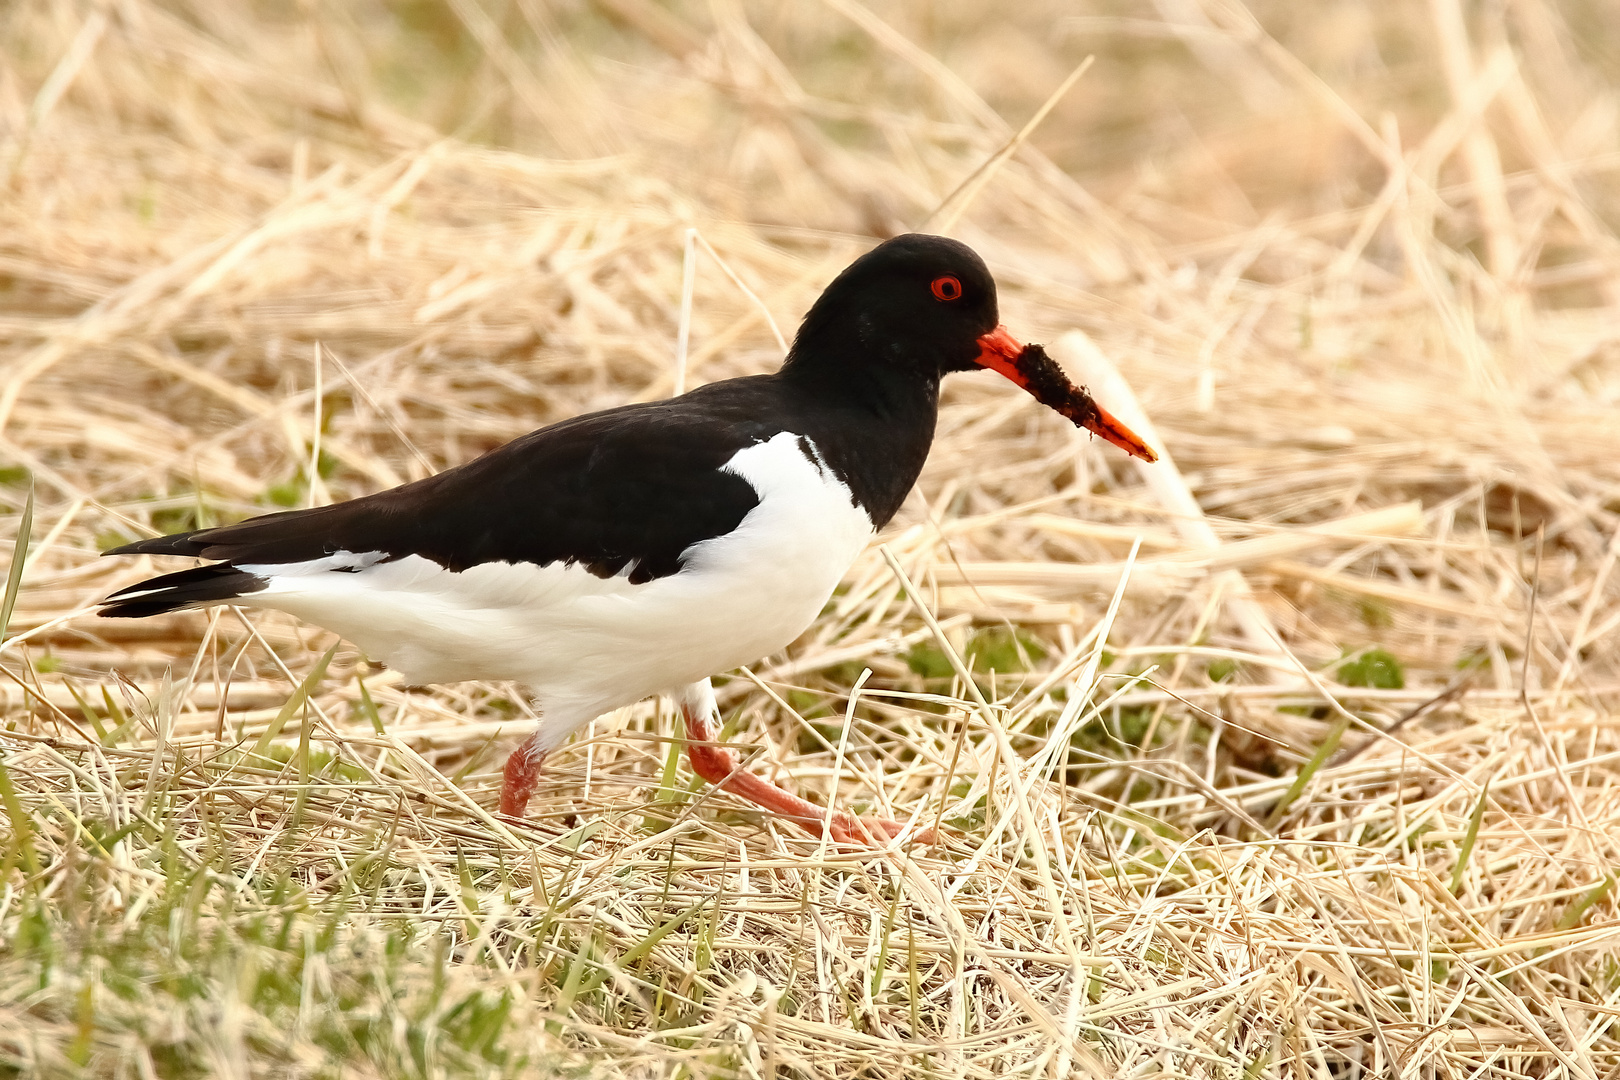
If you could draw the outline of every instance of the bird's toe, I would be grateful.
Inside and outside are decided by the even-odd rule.
[[[859,817],[843,813],[833,815],[829,828],[831,839],[842,848],[860,849],[884,846],[887,842],[901,835],[906,827],[903,823],[876,817]],[[933,842],[933,830],[929,829],[916,834],[916,839],[925,844]]]

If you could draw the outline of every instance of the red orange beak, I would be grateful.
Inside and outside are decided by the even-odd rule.
[[[1023,389],[1038,401],[1069,419],[1077,425],[1103,438],[1136,457],[1148,462],[1157,461],[1157,454],[1127,427],[1098,405],[1085,390],[1074,385],[1039,344],[1021,344],[1003,325],[977,339],[982,351],[976,361],[982,366],[998,372]]]

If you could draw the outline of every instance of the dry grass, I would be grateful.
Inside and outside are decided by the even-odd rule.
[[[1620,573],[1620,86],[1620,31],[1605,1],[1292,5],[1277,0],[979,6],[498,1],[284,5],[26,0],[0,11],[0,537],[9,552],[31,480],[38,502],[3,666],[0,1072],[50,1076],[839,1075],[1599,1077],[1620,1071],[1620,829]],[[800,311],[871,235],[921,225],[1090,52],[1097,63],[975,196],[941,215],[992,261],[1014,331],[1053,346],[1115,412],[1149,420],[1169,461],[1138,469],[988,377],[950,383],[934,457],[907,507],[800,644],[720,688],[736,740],[759,749],[753,766],[811,795],[950,825],[942,847],[844,856],[690,782],[654,702],[605,719],[551,760],[531,829],[490,817],[500,758],[533,724],[512,688],[471,685],[407,692],[313,627],[235,612],[111,624],[85,608],[151,568],[95,552],[130,537],[377,489],[469,457],[545,421],[671,390],[686,228],[714,248],[698,257],[688,382],[771,368]]]

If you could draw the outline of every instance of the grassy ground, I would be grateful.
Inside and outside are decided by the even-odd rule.
[[[0,551],[13,552],[0,655],[0,1072],[33,1076],[851,1076],[1600,1077],[1620,1070],[1620,728],[1620,574],[1620,27],[1607,3],[1133,2],[982,5],[493,0],[307,3],[26,0],[0,13]],[[131,538],[364,493],[453,464],[558,417],[769,367],[818,288],[877,236],[926,225],[974,243],[1002,282],[1004,321],[1053,353],[1168,456],[1138,468],[988,376],[949,383],[935,452],[918,490],[801,643],[719,687],[729,729],[759,770],[812,797],[947,826],[939,847],[843,855],[693,782],[656,702],[601,720],[552,759],[528,827],[491,817],[500,761],[535,721],[515,687],[408,689],[317,628],[232,610],[128,623],[95,620],[93,602],[153,567],[96,553]],[[686,375],[674,364],[687,229],[698,230]],[[1014,135],[1089,54],[1096,61],[1021,143]]]

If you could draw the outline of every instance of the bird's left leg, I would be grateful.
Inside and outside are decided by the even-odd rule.
[[[677,700],[685,722],[689,756],[693,769],[701,778],[818,834],[825,829],[836,843],[845,846],[870,845],[899,835],[904,826],[894,821],[880,818],[859,818],[841,811],[835,811],[829,816],[825,809],[810,803],[761,778],[743,770],[734,752],[717,744],[718,732],[713,720],[718,711],[710,682],[705,679],[684,687]],[[925,843],[931,841],[931,832],[918,835]]]
[[[525,814],[527,805],[538,783],[541,769],[546,753],[536,747],[535,740],[531,739],[512,753],[505,764],[500,799],[500,812],[502,816],[521,819]]]

